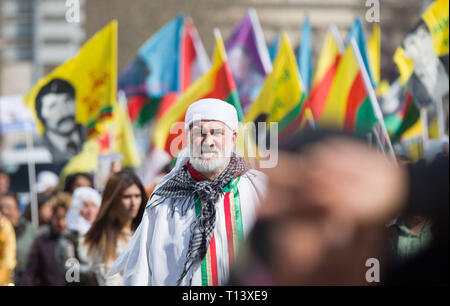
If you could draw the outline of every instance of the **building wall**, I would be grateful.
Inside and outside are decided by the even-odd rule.
[[[355,16],[359,15],[364,19],[366,12],[365,0],[208,0],[87,0],[86,5],[86,37],[90,37],[113,18],[117,19],[119,23],[119,52],[118,56],[119,74],[126,65],[136,54],[137,49],[154,33],[162,26],[181,12],[193,18],[208,54],[212,56],[214,40],[213,35],[213,27],[219,27],[225,40],[236,24],[242,18],[249,7],[255,8],[268,43],[277,32],[287,31],[293,46],[297,46],[300,38],[300,30],[306,12],[310,14],[313,34],[313,61],[316,61],[327,29],[332,23],[336,24],[344,40],[348,28],[354,20]],[[382,34],[382,77],[388,77],[393,75],[396,69],[392,59],[393,53],[405,35],[418,21],[423,4],[423,0],[380,0],[380,23]],[[371,33],[371,24],[365,22],[367,36]]]

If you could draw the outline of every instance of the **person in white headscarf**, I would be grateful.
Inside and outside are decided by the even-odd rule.
[[[80,187],[74,190],[71,201],[71,204],[66,216],[67,224],[67,228],[62,234],[58,241],[55,252],[57,260],[61,271],[65,274],[66,270],[71,267],[70,260],[76,259],[80,265],[80,284],[85,285],[96,285],[95,276],[90,269],[89,261],[85,254],[79,251],[79,243],[81,238],[88,231],[95,219],[99,210],[101,203],[101,196],[96,190],[90,187]]]
[[[263,174],[248,167],[244,159],[233,152],[238,134],[238,123],[237,112],[232,105],[218,99],[203,99],[190,105],[185,116],[185,128],[188,140],[188,147],[178,158],[176,167],[156,186],[146,207],[142,221],[126,248],[109,271],[108,277],[123,271],[123,285],[224,285],[228,279],[230,269],[239,247],[254,223],[256,210],[265,191],[266,179]]]
[[[89,187],[78,187],[74,192],[72,196],[71,205],[67,214],[67,228],[70,230],[75,231],[79,233],[79,235],[84,235],[89,229],[92,223],[95,219],[101,204],[101,197],[99,193],[94,189]]]

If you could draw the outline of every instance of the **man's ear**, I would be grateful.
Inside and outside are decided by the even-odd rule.
[[[236,145],[238,134],[238,132],[237,131],[233,131],[233,132],[232,138],[233,146]]]

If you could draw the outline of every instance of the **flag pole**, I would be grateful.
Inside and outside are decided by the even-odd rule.
[[[34,145],[32,131],[32,126],[28,123],[26,123],[26,139],[27,155],[28,173],[29,189],[30,194],[31,216],[32,225],[37,229],[39,225],[39,218],[37,198],[35,164],[33,152],[34,150]]]
[[[386,158],[386,150],[381,140],[380,134],[378,129],[379,125],[377,125],[372,128],[372,129],[374,136],[375,141],[377,146],[378,146],[381,152],[383,152],[383,153]]]
[[[256,39],[255,43],[261,58],[261,62],[264,68],[266,74],[269,74],[272,70],[273,67],[267,47],[265,43],[264,35],[255,9],[253,8],[249,8],[248,13],[250,20],[252,24],[252,29]]]
[[[420,110],[420,116],[422,124],[422,134],[423,144],[422,142],[423,150],[424,155],[425,153],[428,149],[428,126],[428,122],[427,109],[424,107],[423,106]]]
[[[329,28],[329,30],[331,34],[335,40],[338,46],[339,50],[340,53],[344,53],[345,49],[343,41],[339,32],[336,25],[332,24]]]
[[[351,40],[352,49],[359,66],[367,92],[368,92],[370,101],[376,117],[378,121],[383,135],[386,140],[389,150],[389,154],[394,162],[396,162],[395,152],[394,152],[391,141],[388,134],[380,107],[377,100],[375,92],[373,88],[367,71],[364,64],[362,57],[355,39],[353,37]]]
[[[442,97],[439,99],[437,99],[437,108],[436,106],[437,115],[438,129],[439,129],[438,133],[439,139],[442,139],[444,137],[445,133],[445,121],[443,104],[444,102],[444,96],[440,96]]]

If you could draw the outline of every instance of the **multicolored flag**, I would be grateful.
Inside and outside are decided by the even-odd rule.
[[[184,91],[196,80],[210,69],[211,63],[192,19],[187,16],[183,29],[180,51],[180,61],[179,76],[180,92]]]
[[[348,44],[344,53],[338,65],[332,86],[322,113],[317,123],[319,127],[332,128],[354,133],[358,135],[364,136],[369,133],[378,121],[371,103],[368,91],[364,82],[363,76],[355,54],[351,44]]]
[[[341,52],[343,52],[343,46],[336,28],[331,26],[330,29],[327,33],[325,39],[318,61],[312,83],[310,94],[306,102],[310,108],[313,116],[314,121],[317,121],[320,117],[324,108],[333,82],[338,64],[341,57]]]
[[[255,100],[259,93],[266,77],[272,71],[272,65],[270,57],[258,19],[257,15],[254,9],[250,8],[244,18],[236,27],[230,37],[225,44],[229,65],[237,88],[244,115],[250,107],[251,103]]]
[[[55,162],[66,160],[80,151],[85,136],[82,128],[86,128],[88,138],[92,138],[101,133],[101,122],[112,117],[113,104],[116,100],[117,84],[117,21],[114,20],[97,33],[88,41],[84,44],[75,56],[59,66],[46,76],[39,80],[35,86],[25,95],[24,100],[26,104],[32,111],[37,120],[37,128],[44,136]]]
[[[121,155],[123,167],[138,167],[140,164],[140,157],[137,148],[135,138],[133,133],[130,119],[127,110],[118,103],[115,103],[113,109],[113,120],[109,122],[104,122],[103,132],[95,137],[85,142],[80,153],[71,158],[62,170],[60,178],[63,180],[67,175],[80,172],[93,173],[98,169],[98,159],[101,154],[117,153]]]
[[[309,92],[311,83],[312,71],[311,63],[312,59],[311,51],[312,47],[311,36],[311,26],[309,16],[307,14],[303,24],[301,35],[301,40],[298,51],[298,64],[300,75],[305,87],[304,90],[306,96]]]
[[[243,115],[238,96],[231,72],[227,62],[227,57],[223,41],[219,31],[215,30],[215,36],[216,42],[215,46],[214,59],[210,70],[191,85],[173,104],[156,123],[153,139],[155,148],[166,151],[170,156],[175,157],[178,152],[182,147],[183,142],[184,122],[185,113],[190,104],[204,98],[216,98],[224,100],[233,105],[237,111],[239,120],[243,120]],[[182,123],[176,131],[171,130],[177,122]],[[170,146],[175,139],[179,140],[175,144]]]
[[[129,100],[128,105],[130,116],[133,121],[137,122],[139,127],[155,117],[161,99],[167,94],[171,92],[178,92],[180,88],[179,77],[179,61],[182,29],[185,19],[182,13],[165,25],[146,41],[139,49],[136,58],[131,62],[120,76],[118,83],[119,90],[123,91]]]
[[[404,132],[414,125],[420,117],[419,111],[412,100],[412,96],[402,84],[398,78],[390,87],[380,102],[381,102],[385,124],[392,142],[394,143],[398,141]]]
[[[252,105],[245,118],[245,122],[278,122],[302,103],[304,98],[303,85],[301,80],[294,54],[289,41],[287,34],[283,33],[279,52],[275,60],[272,72],[268,75],[261,91],[258,97]]]
[[[355,39],[361,54],[365,67],[368,72],[369,77],[372,85],[375,89],[377,86],[372,68],[372,64],[370,63],[370,59],[369,55],[367,42],[364,28],[360,17],[357,17],[352,25],[349,30],[346,42],[346,45],[349,45],[351,40]]]
[[[179,92],[168,92],[162,99],[157,109],[155,120],[159,120],[164,114],[173,104],[176,100],[179,94],[183,92],[195,81],[209,70],[211,65],[210,61],[198,34],[198,33],[192,20],[189,17],[185,19],[180,47],[179,66],[178,74],[180,87]]]

